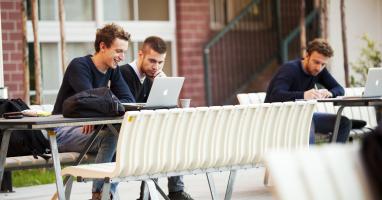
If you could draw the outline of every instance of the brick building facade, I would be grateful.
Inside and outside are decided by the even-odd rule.
[[[9,94],[9,98],[22,98],[24,89],[24,81],[23,83],[24,70],[22,52],[23,45],[22,44],[22,18],[20,13],[21,7],[21,0],[1,0],[0,3],[1,10],[2,34],[3,57],[4,85],[8,88]]]
[[[205,105],[203,57],[203,46],[208,41],[210,32],[209,17],[209,1],[201,0],[182,0],[180,1],[176,1],[177,25],[178,64],[179,68],[179,75],[186,77],[185,84],[183,87],[183,91],[182,96],[188,98],[192,98],[192,106]]]

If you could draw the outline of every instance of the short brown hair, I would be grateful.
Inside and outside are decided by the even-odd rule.
[[[315,51],[329,58],[333,56],[334,52],[332,48],[327,41],[321,38],[317,38],[310,42],[309,42],[306,50],[308,54],[309,55],[310,55]]]
[[[96,52],[99,52],[100,50],[100,46],[99,46],[101,42],[104,42],[105,44],[108,48],[110,47],[112,43],[116,38],[128,41],[130,40],[130,35],[128,32],[124,31],[122,27],[116,24],[112,23],[110,24],[106,24],[103,28],[97,29],[96,33],[96,37],[94,45]]]
[[[156,52],[160,54],[162,54],[166,53],[167,49],[166,44],[163,39],[159,38],[161,37],[153,36],[149,36],[151,37],[146,38],[143,43],[142,51],[145,51],[147,47],[151,48],[152,49]]]

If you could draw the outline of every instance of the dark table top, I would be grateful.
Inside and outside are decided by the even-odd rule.
[[[64,126],[72,126],[93,125],[108,124],[121,123],[124,116],[118,117],[103,117],[81,118],[66,118],[61,115],[52,115],[47,117],[24,117],[20,119],[8,119],[0,118],[0,129],[13,128],[41,129],[46,128],[54,128]]]
[[[333,106],[371,106],[382,105],[382,97],[339,97],[337,98],[332,98],[322,99],[318,99],[317,102],[331,102],[335,105]]]

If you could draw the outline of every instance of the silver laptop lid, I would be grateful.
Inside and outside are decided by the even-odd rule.
[[[367,79],[363,96],[367,97],[372,96],[382,96],[382,68],[369,68]]]
[[[145,107],[157,107],[161,106],[166,107],[176,106],[178,101],[179,94],[184,82],[184,77],[157,77],[159,78],[155,78],[147,100]]]

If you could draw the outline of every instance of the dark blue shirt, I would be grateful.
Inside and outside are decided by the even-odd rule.
[[[344,95],[344,90],[342,86],[333,78],[325,67],[317,76],[313,76],[306,73],[303,69],[302,63],[300,59],[298,59],[286,63],[282,65],[271,81],[268,88],[267,93],[265,100],[266,103],[274,102],[278,102],[293,101],[297,99],[304,99],[304,92],[313,88],[316,83],[320,84],[330,91],[333,95],[335,97],[340,95]]]
[[[135,102],[135,99],[130,91],[128,86],[123,79],[119,67],[113,69],[109,68],[105,73],[100,72],[96,67],[91,59],[91,55],[87,55],[87,56],[75,58],[71,61],[66,70],[54,107],[53,114],[61,114],[64,100],[73,95],[79,92],[90,89],[94,88],[107,87],[110,80],[110,89],[117,97],[121,102]]]

